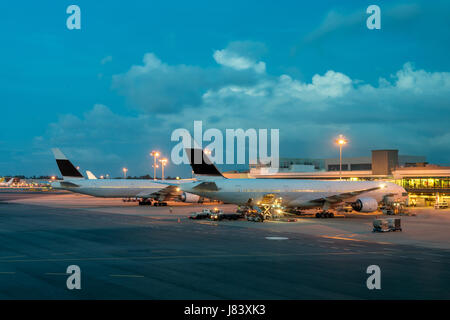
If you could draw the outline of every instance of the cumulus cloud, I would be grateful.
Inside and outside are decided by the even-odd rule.
[[[126,73],[113,76],[113,87],[120,93],[127,97],[130,104],[142,110],[151,112],[164,113],[168,113],[176,111],[177,109],[186,105],[194,105],[199,103],[202,90],[211,83],[214,76],[206,70],[196,66],[180,65],[172,66],[162,62],[154,53],[146,53],[143,59],[143,65],[133,65]]]
[[[260,81],[250,86],[229,85],[213,90],[209,90],[203,95],[201,107],[183,109],[179,116],[188,121],[202,120],[214,127],[225,128],[279,128],[283,145],[288,146],[285,152],[292,152],[292,149],[301,148],[301,152],[297,151],[291,156],[330,156],[333,148],[316,148],[317,141],[329,141],[335,134],[343,132],[351,136],[354,150],[369,152],[370,148],[400,148],[402,152],[417,154],[429,154],[436,150],[434,141],[447,141],[447,117],[436,116],[441,112],[448,114],[450,107],[447,102],[450,98],[449,82],[450,72],[428,72],[424,70],[415,70],[411,63],[407,63],[388,79],[381,78],[377,86],[353,80],[345,74],[330,70],[323,75],[315,74],[309,82],[303,82],[288,75],[281,75],[277,77],[261,76]],[[170,123],[170,117],[165,119]]]
[[[414,70],[411,63],[406,63],[403,68],[396,73],[396,87],[400,89],[408,90],[418,94],[425,93],[430,93],[434,92],[438,93],[444,90],[450,90],[450,78],[448,72],[427,72],[424,70]]]
[[[204,68],[197,66],[181,64],[177,65],[171,65],[164,62],[153,53],[146,53],[143,58],[143,65],[133,65],[126,73],[114,75],[112,84],[113,88],[126,97],[130,106],[145,112],[158,113],[174,113],[183,108],[201,105],[202,95],[210,89],[216,89],[226,85],[247,85],[256,83],[260,79],[260,74],[265,72],[265,62],[254,60],[265,50],[263,45],[255,42],[232,42],[226,49],[214,51],[213,57],[218,64],[216,67]]]
[[[221,50],[216,50],[213,55],[214,59],[218,64],[238,70],[243,70],[252,69],[258,73],[262,73],[266,72],[266,63],[262,61],[257,61],[253,59],[249,56],[245,56],[240,53],[241,50],[236,50],[237,45],[235,44]]]
[[[227,48],[220,50],[216,50],[213,55],[214,58],[217,63],[226,67],[229,67],[236,70],[244,70],[251,69],[258,73],[265,73],[266,69],[266,65],[265,62],[256,60],[256,56],[258,56],[260,52],[264,51],[264,48],[261,44],[252,42],[231,42]]]
[[[336,155],[332,141],[333,137],[340,133],[346,134],[351,142],[346,149],[347,155],[367,154],[373,148],[398,148],[404,153],[439,156],[438,161],[447,162],[450,155],[446,148],[450,140],[447,121],[450,107],[450,72],[432,72],[415,68],[412,63],[407,63],[399,70],[390,76],[381,77],[376,85],[353,79],[339,70],[329,70],[321,74],[314,74],[307,82],[287,74],[273,75],[263,72],[257,72],[254,68],[240,69],[220,64],[215,68],[204,68],[186,65],[169,65],[153,54],[145,54],[142,65],[132,66],[126,73],[116,76],[114,84],[139,111],[136,116],[119,114],[103,105],[96,105],[82,116],[64,115],[51,125],[43,137],[36,140],[36,145],[47,147],[60,146],[89,161],[95,167],[100,155],[95,153],[94,149],[101,150],[105,162],[112,163],[119,171],[124,159],[136,158],[133,167],[140,169],[140,173],[147,173],[148,169],[142,158],[154,145],[164,147],[167,155],[173,145],[170,140],[171,131],[180,127],[191,129],[194,120],[203,120],[205,128],[273,128],[280,129],[281,156],[327,157]],[[242,57],[250,57],[254,67],[260,60],[251,54],[245,55],[241,52]],[[172,110],[168,112],[163,105]]]
[[[214,58],[217,63],[237,70],[244,70],[252,68],[259,73],[264,73],[266,66],[264,62],[260,61],[261,62],[256,62],[244,57],[237,55],[233,52],[230,52],[225,49],[223,50],[218,50],[214,52]]]

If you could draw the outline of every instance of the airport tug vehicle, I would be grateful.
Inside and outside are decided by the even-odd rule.
[[[385,232],[398,231],[402,231],[400,218],[389,218],[385,219],[375,219],[373,222],[373,232]]]
[[[219,210],[216,208],[214,208],[218,210],[214,210],[210,215],[210,219],[213,220],[217,221],[224,220],[238,220],[241,216],[240,214],[236,213],[225,213],[221,210]]]
[[[236,220],[242,217],[242,214],[238,213],[225,213],[221,210],[217,208],[209,209],[206,208],[199,212],[194,212],[189,215],[188,218],[191,219],[197,220],[202,219],[208,219],[216,221],[225,220]]]
[[[196,220],[209,218],[210,214],[211,214],[211,210],[209,209],[203,209],[203,210],[199,212],[195,212],[191,213],[188,217],[190,219]]]

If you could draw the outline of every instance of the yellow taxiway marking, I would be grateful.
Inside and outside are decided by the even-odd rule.
[[[112,274],[108,276],[113,277],[120,277],[135,278],[144,278],[144,276],[142,275],[133,275],[129,274],[131,275],[121,274]]]
[[[8,260],[0,261],[0,263],[9,263],[16,262],[14,263],[27,262],[53,262],[84,261],[113,261],[136,260],[154,260],[177,259],[183,259],[226,258],[253,257],[283,257],[306,256],[315,256],[338,255],[356,255],[361,253],[353,252],[326,252],[322,253],[302,253],[282,254],[278,253],[268,254],[216,254],[208,255],[209,254],[202,255],[186,255],[164,256],[141,256],[119,257],[103,257],[81,258],[64,258],[56,259],[58,258],[36,259]],[[375,251],[368,252],[364,252],[363,254],[380,254],[383,252]]]
[[[336,236],[323,236],[321,237],[327,238],[339,240],[355,241],[359,242],[374,243],[379,244],[390,245],[393,243],[386,242],[374,241],[358,239],[346,237]]]

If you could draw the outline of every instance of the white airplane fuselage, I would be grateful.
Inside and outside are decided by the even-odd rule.
[[[160,183],[156,183],[150,180],[113,179],[72,179],[58,182],[52,182],[52,187],[56,189],[62,189],[77,193],[100,197],[113,198],[142,197],[149,196],[169,186]]]
[[[361,197],[370,197],[376,199],[379,203],[387,194],[396,201],[404,201],[407,197],[406,191],[400,186],[394,183],[375,181],[336,181],[314,180],[278,179],[209,179],[180,185],[181,190],[208,198],[238,205],[246,205],[250,198],[254,204],[260,201],[267,195],[272,194],[282,198],[282,205],[286,207],[311,208],[319,206],[316,200],[335,195],[373,188],[377,188],[376,190],[365,192],[359,195],[345,199],[345,202],[351,202],[356,200]],[[199,185],[206,182],[201,187]],[[215,187],[210,184],[214,183]]]

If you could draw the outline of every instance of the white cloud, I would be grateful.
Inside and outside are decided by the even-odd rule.
[[[403,68],[404,69],[398,71],[395,76],[396,80],[395,84],[397,88],[412,91],[417,93],[438,91],[445,90],[450,90],[450,72],[428,72],[424,70],[414,70],[411,63],[406,63]]]
[[[200,67],[184,65],[169,65],[162,62],[154,53],[145,53],[143,60],[143,65],[133,65],[126,73],[113,76],[113,87],[126,97],[130,105],[145,112],[170,113],[186,105],[194,105],[200,103],[200,97],[204,88],[212,84],[212,79],[213,75]]]
[[[287,95],[305,101],[313,101],[322,100],[328,98],[336,98],[345,95],[352,87],[352,80],[344,74],[330,70],[323,75],[324,76],[318,74],[314,75],[311,83],[303,83],[297,80],[292,79],[289,75],[281,75],[278,83],[276,83],[274,88],[278,95]]]
[[[450,111],[450,73],[417,70],[409,62],[388,78],[380,78],[378,86],[354,80],[346,74],[333,70],[312,76],[309,80],[303,81],[287,74],[275,75],[256,72],[251,68],[239,70],[219,64],[217,68],[203,68],[186,65],[168,65],[153,54],[145,54],[142,65],[132,66],[127,73],[115,76],[114,84],[139,111],[137,116],[121,115],[102,105],[97,105],[83,116],[65,115],[51,125],[43,138],[36,139],[36,145],[48,147],[58,146],[72,150],[86,150],[82,158],[87,158],[90,151],[98,147],[118,169],[122,164],[121,159],[129,159],[133,153],[139,152],[138,160],[154,146],[171,147],[170,134],[176,127],[192,128],[193,120],[203,120],[205,128],[280,128],[281,154],[285,156],[326,157],[336,154],[331,139],[338,133],[345,133],[351,141],[347,148],[348,156],[353,151],[355,155],[367,154],[372,148],[400,148],[403,153],[449,156],[448,152],[443,154],[442,149],[449,140],[447,118]],[[149,168],[137,160],[133,165],[143,173]],[[172,109],[170,113],[163,109],[164,104]],[[256,57],[250,61],[259,61]]]
[[[227,49],[221,50],[216,50],[213,55],[214,59],[218,64],[238,70],[243,70],[252,69],[258,73],[264,73],[266,69],[265,62],[259,61],[254,61],[247,57],[241,56],[235,52],[231,51]]]
[[[450,92],[449,87],[450,73],[416,70],[408,63],[391,77],[391,81],[381,78],[379,87],[355,81],[345,74],[331,70],[322,75],[315,74],[310,81],[304,82],[285,74],[278,77],[262,75],[257,83],[250,85],[226,85],[219,88],[209,90],[203,95],[201,105],[182,109],[178,116],[189,123],[195,120],[203,120],[206,126],[222,128],[280,128],[282,145],[289,146],[287,152],[297,151],[291,156],[332,156],[333,146],[317,149],[316,144],[319,140],[326,142],[338,133],[347,133],[352,140],[352,149],[367,153],[372,148],[401,148],[401,152],[415,154],[431,154],[435,145],[432,141],[448,141],[447,118],[438,116],[441,112],[450,113]],[[164,116],[165,121],[170,125],[171,117]]]
[[[113,76],[113,88],[126,97],[129,105],[145,112],[174,113],[182,108],[201,104],[202,95],[211,89],[215,90],[227,85],[247,85],[257,83],[261,74],[265,74],[265,63],[261,61],[256,61],[252,57],[262,50],[258,44],[245,42],[234,42],[225,49],[216,51],[213,56],[218,58],[218,66],[214,68],[203,68],[196,66],[180,64],[176,65],[170,65],[161,61],[154,53],[146,53],[143,58],[143,65],[134,65],[125,73]]]

